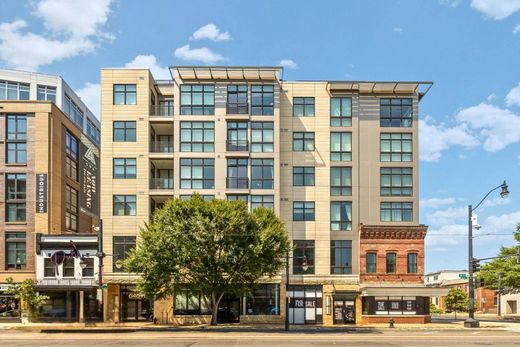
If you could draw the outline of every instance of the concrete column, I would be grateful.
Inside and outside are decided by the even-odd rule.
[[[79,321],[80,323],[84,323],[85,319],[84,318],[84,291],[82,290],[80,291],[79,292]]]
[[[120,319],[120,297],[119,295],[114,295],[114,302],[113,317],[113,321],[116,323],[118,323]]]

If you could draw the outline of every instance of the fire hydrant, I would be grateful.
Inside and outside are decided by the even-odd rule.
[[[394,328],[394,324],[395,322],[393,318],[390,318],[389,323],[389,328]]]

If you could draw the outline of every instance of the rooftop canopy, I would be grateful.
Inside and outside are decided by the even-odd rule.
[[[247,66],[242,67],[222,66],[218,67],[198,66],[173,66],[169,68],[171,73],[174,78],[179,78],[183,80],[242,80],[277,81],[281,79],[282,67],[260,67]]]

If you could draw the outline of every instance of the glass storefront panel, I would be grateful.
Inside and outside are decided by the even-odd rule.
[[[121,321],[153,321],[153,302],[145,298],[137,289],[134,285],[122,285],[121,288],[121,296],[122,300],[121,305]]]
[[[323,307],[322,286],[304,286],[290,285],[287,294],[290,300],[289,305],[289,324],[318,324],[323,322]]]
[[[0,319],[10,317],[8,318],[19,317],[20,315],[19,308],[19,304],[18,300],[15,299],[14,296],[6,294],[0,294]]]
[[[78,299],[78,292],[62,291],[50,291],[48,292],[40,292],[40,294],[48,296],[49,298],[40,309],[40,319],[44,321],[78,321],[77,311]]]

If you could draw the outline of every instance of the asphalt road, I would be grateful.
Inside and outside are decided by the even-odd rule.
[[[48,346],[54,347],[61,346],[87,347],[100,346],[188,346],[192,347],[213,346],[296,346],[300,347],[309,346],[458,346],[520,346],[520,331],[489,330],[451,330],[397,331],[381,331],[360,333],[334,332],[289,333],[279,332],[270,333],[248,332],[140,332],[116,333],[61,333],[49,334],[37,332],[23,332],[10,330],[0,332],[0,346],[37,346],[41,347]]]

